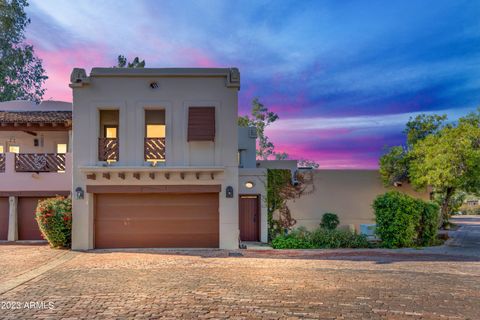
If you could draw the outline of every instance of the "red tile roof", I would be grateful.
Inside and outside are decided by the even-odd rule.
[[[13,123],[22,124],[30,123],[34,124],[41,123],[49,124],[56,123],[58,124],[71,123],[72,117],[72,111],[0,111],[0,123],[7,124],[15,124]]]

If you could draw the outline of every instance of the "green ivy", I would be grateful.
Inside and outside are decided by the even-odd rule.
[[[276,236],[284,232],[281,227],[277,221],[273,219],[273,213],[277,210],[285,206],[286,200],[282,196],[282,189],[286,187],[290,182],[291,178],[291,174],[290,170],[286,169],[267,169],[267,197],[268,219],[268,236],[270,241]]]

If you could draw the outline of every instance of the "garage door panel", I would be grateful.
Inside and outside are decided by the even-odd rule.
[[[8,238],[8,234],[9,214],[9,202],[7,197],[0,197],[0,240],[7,240]]]
[[[42,236],[37,223],[35,219],[35,213],[37,205],[39,200],[46,199],[39,197],[19,197],[17,206],[18,214],[18,240],[44,240]]]
[[[168,234],[164,234],[160,237],[152,238],[137,234],[138,235],[132,235],[128,238],[116,238],[115,240],[111,237],[102,240],[103,248],[144,248],[159,247],[161,246],[152,246],[152,243],[161,243],[162,248],[214,248],[218,247],[218,235],[212,235],[209,237],[202,235],[188,235]],[[191,245],[195,242],[195,246]]]
[[[138,221],[139,220],[128,221],[116,220],[110,219],[112,220],[106,220],[96,221],[96,227],[102,230],[103,234],[109,234],[135,233],[144,234],[167,233],[171,232],[171,230],[175,230],[175,233],[195,234],[218,233],[218,220],[163,220],[159,219]]]
[[[134,220],[144,221],[145,220],[193,220],[217,220],[218,211],[184,210],[180,209],[166,210],[160,208],[156,210],[154,209],[148,211],[144,208],[139,207],[137,212],[125,212],[121,210],[117,210],[106,208],[97,208],[101,212],[110,212],[109,216],[101,216],[100,220],[116,220],[127,221],[132,220],[132,214],[134,214]]]
[[[165,247],[218,247],[219,241],[219,205],[218,194],[96,194],[95,233],[95,243],[97,248]]]

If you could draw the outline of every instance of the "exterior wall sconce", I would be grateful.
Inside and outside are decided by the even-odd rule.
[[[158,83],[154,81],[155,82],[151,82],[149,85],[151,89],[158,89],[159,87]]]
[[[77,187],[75,190],[75,198],[78,200],[83,200],[84,198],[84,191],[81,187]]]
[[[234,196],[233,192],[233,188],[232,186],[228,186],[226,189],[226,197],[229,198],[233,198]]]
[[[251,189],[256,185],[251,181],[247,181],[244,186],[246,187],[244,188]]]

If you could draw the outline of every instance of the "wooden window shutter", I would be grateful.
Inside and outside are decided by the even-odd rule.
[[[189,107],[188,124],[188,141],[215,141],[215,107]]]

